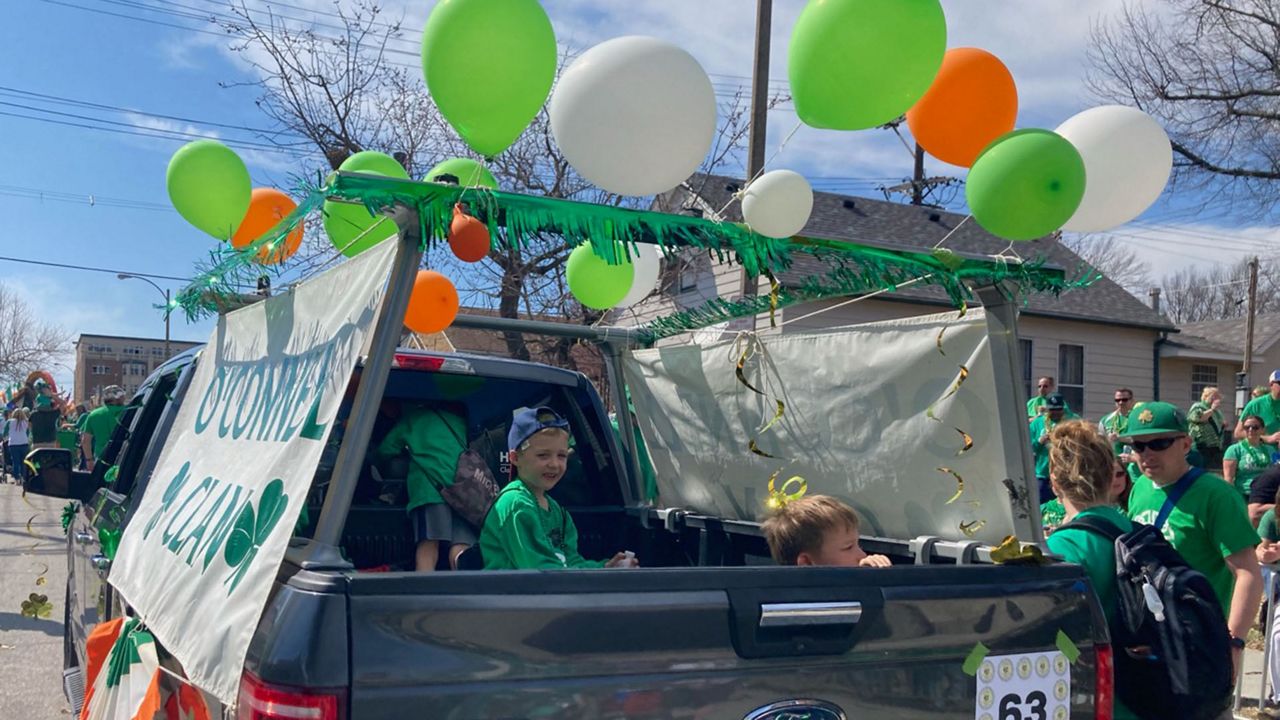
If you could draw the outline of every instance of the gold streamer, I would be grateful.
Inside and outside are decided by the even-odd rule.
[[[739,382],[749,389],[758,394],[765,395],[762,391],[752,385],[746,378],[744,372],[745,363],[751,354],[751,342],[749,339],[747,347],[743,351],[736,364],[735,375]]]
[[[1043,565],[1048,563],[1040,549],[1034,545],[1023,545],[1015,536],[1011,535],[1005,537],[998,547],[991,550],[991,559],[993,563],[1016,565]]]
[[[957,457],[961,456],[973,448],[974,444],[973,437],[960,428],[954,426],[954,429],[963,437],[963,446],[956,454]]]
[[[945,353],[943,349],[943,337],[946,330],[948,326],[943,326],[939,331],[936,338],[936,343],[937,349],[940,354],[945,357]]]
[[[940,402],[957,393],[961,386],[967,378],[969,374],[969,370],[965,365],[961,364],[959,367],[959,376],[948,391],[939,401]]]
[[[963,522],[959,523],[959,530],[968,537],[973,537],[986,525],[985,520],[976,520],[978,521]]]
[[[771,284],[771,288],[769,298],[770,303],[769,310],[770,328],[777,328],[776,313],[779,299],[780,285],[772,273],[767,270],[764,272]]]
[[[934,406],[932,403],[926,410],[926,417],[930,420],[940,423],[944,422],[934,414]]]
[[[775,483],[781,471],[780,469],[770,476],[768,482],[766,506],[773,510],[779,510],[791,502],[801,499],[807,493],[807,481],[799,476],[793,476],[784,482],[780,490],[775,488]],[[798,487],[792,491],[787,490],[794,484]]]
[[[31,516],[26,522],[25,528],[27,533],[32,537],[39,539],[39,537],[34,531],[32,527],[32,523],[38,516],[38,514]]]
[[[781,400],[775,399],[776,407],[774,416],[756,433],[756,437],[749,439],[748,448],[750,452],[759,456],[776,460],[776,456],[760,449],[757,442],[760,436],[769,430],[782,419],[785,413],[785,403]],[[735,376],[740,383],[752,391],[762,396],[767,394],[754,386],[745,378],[745,362],[751,357],[754,344],[757,340],[753,337],[748,337],[747,343],[735,365]]]
[[[955,501],[960,498],[964,490],[964,479],[954,470],[948,467],[937,467],[936,469],[940,472],[947,473],[954,477],[957,483],[957,489],[954,495],[943,504],[951,504]]]

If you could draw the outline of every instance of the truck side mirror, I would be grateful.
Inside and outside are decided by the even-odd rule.
[[[40,448],[29,453],[26,458],[28,476],[24,482],[24,490],[31,493],[51,497],[78,500],[86,503],[97,490],[97,484],[94,480],[91,473],[73,470],[72,451],[64,448]]]

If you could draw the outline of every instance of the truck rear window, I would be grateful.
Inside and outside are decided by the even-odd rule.
[[[404,413],[419,408],[448,410],[466,420],[466,444],[485,459],[500,486],[512,478],[507,456],[507,435],[514,412],[522,408],[549,406],[571,424],[571,453],[565,477],[550,494],[565,507],[578,511],[620,510],[623,503],[611,429],[601,426],[597,398],[579,386],[429,370],[392,369],[361,470],[344,537],[344,551],[357,568],[387,567],[396,570],[412,559],[412,531],[406,515],[408,463],[407,456],[384,458],[374,451]],[[297,534],[308,537],[313,530],[333,471],[355,387],[353,380],[327,441]]]

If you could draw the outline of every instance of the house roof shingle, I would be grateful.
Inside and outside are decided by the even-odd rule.
[[[1209,349],[1211,345],[1226,348],[1224,352],[1241,353],[1246,344],[1247,318],[1241,317],[1230,319],[1187,323],[1179,326],[1181,333],[1179,340],[1197,349]],[[1280,314],[1261,314],[1255,316],[1253,352],[1258,353],[1267,352],[1276,341],[1280,339]]]
[[[957,252],[992,256],[1005,250],[1010,244],[990,234],[965,216],[933,208],[900,204],[854,196],[815,192],[813,209],[802,235],[845,240],[876,247],[917,250],[932,248],[954,230],[943,246]],[[1066,292],[1058,297],[1045,293],[1031,294],[1021,312],[1109,324],[1177,331],[1173,323],[1105,276],[1086,289]],[[695,175],[685,185],[658,198],[658,206],[677,210],[689,204],[692,188],[712,210],[730,206],[724,213],[726,221],[742,221],[740,204],[730,202],[734,193],[744,185],[740,179],[711,175]],[[1021,256],[1042,258],[1049,264],[1064,268],[1069,277],[1080,274],[1084,261],[1068,248],[1048,237],[1029,242],[1019,243],[1014,248]],[[777,276],[783,284],[799,282],[828,270],[822,261],[806,255],[796,255],[792,267]],[[900,299],[949,304],[942,290],[934,287],[903,288],[892,294]]]

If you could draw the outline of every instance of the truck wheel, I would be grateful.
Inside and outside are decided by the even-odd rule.
[[[75,650],[72,633],[70,626],[70,590],[68,586],[66,590],[64,604],[64,628],[63,632],[64,644],[64,670],[78,667],[78,658]]]

